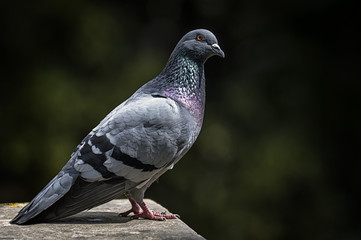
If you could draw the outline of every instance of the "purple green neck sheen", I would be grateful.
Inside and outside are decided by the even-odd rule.
[[[203,117],[204,108],[205,100],[205,87],[204,70],[203,63],[199,64],[192,60],[188,58],[184,57],[179,57],[174,59],[174,61],[170,62],[168,71],[163,72],[167,72],[167,76],[163,76],[167,81],[167,83],[162,90],[163,93],[168,96],[183,104],[197,120],[201,124]]]

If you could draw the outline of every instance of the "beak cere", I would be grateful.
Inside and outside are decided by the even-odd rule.
[[[220,46],[218,44],[214,43],[213,45],[212,43],[212,47],[216,49],[219,49],[220,51]]]
[[[216,54],[221,57],[224,58],[225,56],[224,52],[223,52],[218,44],[215,43],[211,45],[213,49],[214,49]]]

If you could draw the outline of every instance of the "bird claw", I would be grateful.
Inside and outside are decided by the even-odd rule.
[[[131,213],[138,214],[142,212],[140,211],[141,212],[136,212],[136,210],[134,210],[133,208],[129,210],[118,214],[118,216],[126,217]]]
[[[181,217],[177,214],[168,214],[164,211],[159,213],[154,211],[152,211],[153,215],[163,217],[167,219],[174,219],[179,218]]]
[[[120,213],[119,216],[125,217],[129,215],[131,213],[135,213],[133,214],[138,215],[144,212],[143,211],[142,209],[136,201],[131,198],[128,198],[132,206],[132,208],[130,210]]]
[[[140,218],[152,220],[165,221],[166,219],[166,217],[162,216],[159,214],[159,215],[151,213],[150,214],[145,212],[144,212],[140,214],[136,214],[130,217],[133,219],[137,219]]]
[[[138,203],[133,199],[129,196],[127,196],[132,206],[133,207],[129,210],[125,212],[119,214],[119,216],[125,217],[129,215],[130,213],[134,213],[134,215],[130,216],[133,219],[143,218],[144,219],[156,220],[163,221],[167,219],[175,219],[181,217],[177,214],[168,214],[164,211],[162,212],[150,211],[149,209],[144,202],[140,203]]]
[[[132,219],[136,219],[140,218],[152,220],[164,221],[168,219],[175,219],[180,216],[176,214],[166,214],[166,212],[161,212],[161,213],[153,211],[143,211],[142,213],[131,216]]]

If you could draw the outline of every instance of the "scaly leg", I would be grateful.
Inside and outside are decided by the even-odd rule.
[[[140,203],[136,202],[127,192],[125,195],[129,200],[132,206],[133,207],[129,210],[125,212],[118,214],[124,217],[128,216],[130,213],[134,213],[134,215],[130,217],[134,219],[141,218],[153,220],[158,220],[175,219],[180,216],[176,214],[166,214],[165,212],[159,213],[154,211],[150,211],[149,209],[144,202]]]
[[[139,204],[139,205],[143,211],[142,213],[136,214],[131,218],[141,218],[153,220],[158,220],[163,221],[167,219],[175,219],[180,216],[179,215],[173,214],[159,213],[154,211],[150,211],[149,209],[144,202],[143,202]]]
[[[132,206],[133,207],[129,210],[119,214],[120,215],[124,217],[128,216],[130,213],[134,213],[135,215],[140,214],[143,212],[143,211],[139,205],[135,200],[131,198],[129,194],[126,193],[125,195],[128,199],[130,202]]]

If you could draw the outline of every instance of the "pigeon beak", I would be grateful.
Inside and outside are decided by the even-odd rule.
[[[215,54],[223,58],[225,58],[225,56],[224,52],[223,52],[218,44],[215,43],[211,45],[213,50]]]

